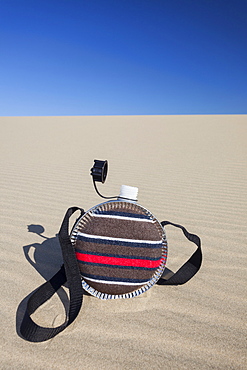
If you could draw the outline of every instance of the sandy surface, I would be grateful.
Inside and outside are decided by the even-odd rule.
[[[0,117],[1,163],[1,243],[0,254],[1,288],[0,307],[1,319],[0,354],[0,369],[246,369],[246,285],[247,163],[247,115],[190,116],[46,117]],[[139,203],[150,210],[161,221],[168,220],[182,224],[201,237],[204,256],[202,270],[185,286],[173,287],[155,286],[139,298],[111,301],[103,301],[85,295],[82,309],[76,321],[67,329],[52,340],[41,343],[31,343],[24,340],[18,335],[21,316],[25,308],[26,296],[56,272],[61,262],[61,256],[56,238],[64,213],[69,206],[78,205],[86,210],[101,201],[93,189],[90,172],[94,158],[109,160],[108,180],[98,188],[106,195],[117,195],[121,184],[125,184],[139,187]],[[173,270],[180,266],[195,248],[187,242],[180,231],[167,227],[169,247],[168,267]],[[34,315],[40,324],[57,325],[65,317],[59,298],[55,297]],[[27,225],[41,225],[44,229],[43,234],[28,232]]]

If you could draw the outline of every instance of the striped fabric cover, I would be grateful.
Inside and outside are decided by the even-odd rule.
[[[128,298],[139,295],[144,292],[157,282],[164,270],[167,256],[167,244],[164,229],[155,217],[147,210],[141,206],[130,202],[111,201],[99,205],[93,208],[83,215],[72,230],[71,238],[75,251],[82,277],[82,284],[84,289],[91,294],[101,299],[116,298]]]

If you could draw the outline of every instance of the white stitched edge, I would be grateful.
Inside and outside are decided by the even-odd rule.
[[[82,275],[83,279],[99,283],[107,284],[124,285],[128,285],[133,286],[146,284],[150,281],[149,280],[145,282],[133,283],[127,282],[111,281],[101,280],[85,277]]]
[[[141,240],[130,239],[120,238],[106,237],[108,236],[93,235],[80,232],[78,232],[77,235],[82,236],[88,238],[99,239],[108,240],[124,242],[140,243],[155,244],[159,244],[163,242],[163,239],[159,240],[159,241]]]
[[[108,215],[100,214],[94,214],[96,213],[92,214],[93,217],[108,218],[112,218],[116,219],[127,220],[143,222],[149,222],[153,223],[156,222],[151,219],[138,218],[123,216]]]

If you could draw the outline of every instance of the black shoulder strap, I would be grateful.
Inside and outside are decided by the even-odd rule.
[[[185,283],[191,279],[199,270],[201,266],[202,260],[202,256],[201,243],[200,239],[197,235],[189,233],[183,226],[169,222],[170,221],[164,221],[160,223],[163,227],[166,225],[172,225],[182,230],[186,238],[190,241],[197,245],[197,249],[185,264],[175,273],[171,277],[166,280],[162,278],[156,284],[163,285],[181,285]]]
[[[70,207],[66,213],[59,232],[59,239],[61,246],[64,262],[64,264],[58,272],[48,281],[40,286],[30,297],[27,303],[27,307],[20,329],[22,336],[27,340],[34,342],[41,342],[52,338],[62,331],[74,321],[80,310],[82,303],[83,292],[78,264],[75,255],[74,250],[69,235],[69,219],[73,213],[79,209],[78,207]],[[56,292],[66,281],[68,282],[70,301],[69,311],[65,322],[60,326],[53,328],[42,327],[36,324],[30,317],[36,310],[39,307],[53,296]],[[187,262],[170,278],[166,280],[162,278],[156,283],[162,285],[180,285],[185,283],[193,277],[200,268],[202,261],[202,255],[200,238],[196,235],[189,233],[184,227],[167,221],[162,221],[162,227],[169,224],[181,229],[188,240],[196,244],[197,249]],[[82,215],[85,212],[81,210]]]
[[[63,255],[64,264],[58,272],[48,281],[39,287],[30,297],[27,303],[27,307],[20,329],[22,336],[27,340],[34,342],[41,342],[52,338],[62,331],[75,320],[80,310],[82,303],[83,290],[82,287],[80,274],[78,265],[69,235],[69,219],[74,212],[80,210],[82,215],[84,211],[77,207],[72,207],[67,210],[58,235]],[[69,311],[66,318],[65,322],[60,326],[53,328],[42,327],[38,325],[31,319],[31,315],[45,302],[51,298],[56,292],[66,281],[68,282],[70,301]]]

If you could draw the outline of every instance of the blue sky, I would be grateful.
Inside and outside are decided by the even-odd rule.
[[[88,115],[132,115],[175,114],[247,114],[247,0],[79,0],[0,0],[0,116]]]

